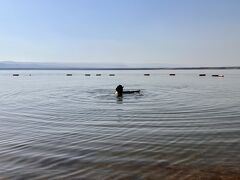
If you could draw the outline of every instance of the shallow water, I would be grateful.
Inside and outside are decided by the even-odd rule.
[[[176,77],[169,77],[169,71],[148,71],[151,76],[143,76],[146,71],[36,71],[0,71],[0,179],[120,179],[216,179],[220,178],[225,179],[235,178],[240,180],[240,71],[174,71]],[[141,94],[126,95],[122,98],[115,98],[114,89],[119,84],[125,85],[125,89],[141,89]],[[211,74],[225,74],[224,78],[211,77]],[[206,73],[207,77],[199,77],[198,73]],[[12,77],[13,73],[19,73],[20,77]],[[85,77],[84,73],[90,73],[91,77]],[[64,75],[68,73],[72,73],[71,78]],[[96,77],[97,73],[101,72],[102,76]],[[117,76],[107,76],[111,73]]]

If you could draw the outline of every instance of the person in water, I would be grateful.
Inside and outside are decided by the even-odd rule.
[[[120,85],[118,85],[116,89],[116,93],[118,97],[122,97],[124,93],[125,94],[139,93],[140,93],[140,90],[127,91],[123,91],[124,86]]]

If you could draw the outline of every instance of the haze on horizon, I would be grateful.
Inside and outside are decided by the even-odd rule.
[[[187,66],[240,66],[240,0],[141,0],[68,0],[43,0],[39,1],[23,0],[0,0],[0,61],[67,63],[83,63],[138,64],[167,64]]]

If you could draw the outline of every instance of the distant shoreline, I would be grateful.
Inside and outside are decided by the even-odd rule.
[[[0,68],[0,70],[240,70],[240,66],[238,67],[178,67],[156,68]]]

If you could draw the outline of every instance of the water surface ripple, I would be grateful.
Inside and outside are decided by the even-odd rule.
[[[63,72],[49,75],[47,71],[34,74],[30,77],[25,76],[13,77],[0,74],[1,87],[0,94],[0,178],[7,179],[196,179],[200,178],[204,179],[219,178],[226,179],[230,178],[240,179],[240,85],[239,81],[240,73],[231,74],[231,70],[224,78],[200,78],[193,73],[179,75],[173,78],[156,73],[149,77],[140,77],[140,71],[120,73],[113,77],[87,77],[81,76],[81,72],[73,77],[65,77]],[[134,95],[126,95],[121,99],[114,97],[114,88],[121,83],[130,89],[141,89],[143,93]]]

